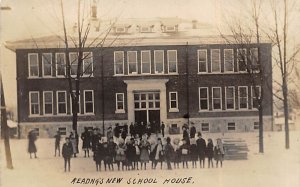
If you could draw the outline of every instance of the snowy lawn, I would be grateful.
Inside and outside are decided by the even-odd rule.
[[[203,134],[204,139],[213,138],[214,142],[216,137],[233,138],[240,138],[246,141],[249,149],[248,156],[248,160],[232,161],[225,161],[222,168],[210,168],[200,169],[198,164],[198,168],[193,169],[190,162],[189,169],[182,169],[166,170],[166,163],[163,169],[152,170],[150,164],[148,164],[148,170],[130,171],[106,171],[96,172],[94,163],[92,157],[88,158],[83,158],[83,152],[81,151],[78,158],[71,158],[71,173],[65,173],[63,167],[63,159],[60,157],[54,157],[54,139],[38,139],[36,143],[38,151],[37,153],[38,159],[30,159],[27,153],[27,140],[10,140],[13,159],[14,170],[9,170],[5,168],[5,161],[3,145],[5,144],[1,141],[0,152],[1,150],[1,175],[0,186],[7,187],[43,187],[94,186],[127,186],[127,182],[131,182],[130,186],[140,186],[140,184],[132,184],[134,180],[143,179],[144,185],[149,185],[147,182],[151,182],[150,186],[162,186],[164,182],[164,186],[173,186],[171,179],[175,178],[186,183],[184,186],[220,187],[233,187],[237,186],[250,187],[300,187],[300,131],[292,131],[290,134],[290,149],[285,151],[284,144],[284,132],[265,132],[264,137],[265,154],[258,154],[258,133],[228,133],[223,136],[220,134]],[[109,180],[113,181],[114,177],[122,179],[118,185],[115,183],[105,183]],[[84,184],[87,179],[98,179],[98,183],[90,184]],[[76,178],[75,184],[72,183],[74,178]],[[181,183],[174,186],[182,186]],[[82,184],[76,183],[77,182],[82,182]],[[79,146],[81,147],[81,141]]]

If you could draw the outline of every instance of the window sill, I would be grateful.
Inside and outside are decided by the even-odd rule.
[[[173,109],[169,109],[169,112],[179,112],[179,109],[175,108]]]
[[[116,110],[115,113],[120,114],[125,113],[125,110]]]

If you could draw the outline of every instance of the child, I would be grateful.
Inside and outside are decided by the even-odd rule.
[[[149,154],[150,144],[147,139],[147,135],[145,133],[142,137],[142,140],[141,140],[139,148],[140,148],[140,156],[141,168],[142,170],[142,166],[144,163],[144,168],[146,171],[146,163],[150,162],[149,161]]]
[[[222,141],[219,137],[217,140],[217,144],[214,149],[215,158],[216,162],[216,166],[218,169],[218,164],[220,161],[221,168],[222,166],[222,162],[224,158],[224,153],[225,153]]]
[[[190,158],[192,162],[192,166],[193,168],[197,168],[197,164],[196,163],[198,159],[198,152],[195,138],[191,138],[190,141],[190,145],[191,143],[190,148]]]
[[[85,126],[84,131],[81,135],[82,143],[82,148],[84,151],[84,157],[88,156],[89,158],[89,150],[91,146],[91,140],[90,131],[89,133],[87,126],[86,128]]]
[[[134,144],[134,138],[130,138],[130,140],[126,145],[127,148],[126,153],[126,157],[128,170],[130,170],[130,168],[133,169],[133,163],[135,159],[136,151]]]
[[[185,167],[185,165],[187,169],[188,167],[188,163],[189,159],[190,149],[189,145],[187,143],[186,139],[182,139],[182,143],[184,143],[180,146],[181,154],[181,159],[183,167],[184,169]]]
[[[138,164],[140,155],[139,142],[138,140],[134,140],[135,154],[133,160],[133,169],[135,169],[140,170],[138,168]]]
[[[161,138],[158,138],[157,143],[153,151],[154,153],[154,169],[156,169],[157,163],[160,162],[161,164],[161,168],[162,170],[162,166],[163,160],[164,152],[162,143]]]
[[[175,154],[174,157],[174,167],[175,169],[177,165],[177,168],[179,168],[179,164],[181,161],[181,153],[179,147],[180,149],[179,144],[179,139],[175,138],[173,141],[174,147],[173,146]]]
[[[113,162],[115,162],[116,152],[116,148],[117,146],[113,139],[113,138],[112,136],[109,140],[108,145],[108,153],[111,159],[110,161],[112,162],[107,164],[110,165],[112,171],[113,169],[114,171]]]
[[[96,145],[96,149],[94,155],[94,159],[96,166],[96,171],[101,171],[101,162],[104,158],[104,149],[103,145],[99,140],[98,143]]]
[[[55,157],[56,155],[57,150],[58,152],[58,156],[60,156],[60,142],[61,138],[60,131],[57,131],[57,134],[54,136],[55,140]]]
[[[77,141],[73,133],[71,132],[70,136],[69,136],[71,144],[72,144],[74,157],[78,157],[76,155],[78,152]]]
[[[109,151],[108,144],[109,143],[105,142],[103,144],[103,156],[105,171],[106,171],[108,165],[108,169],[111,170],[112,168],[111,169],[112,161],[112,156],[111,158]]]
[[[208,158],[208,167],[209,169],[211,164],[212,167],[213,169],[213,161],[212,161],[214,154],[214,149],[213,151],[214,147],[213,145],[212,138],[211,140],[209,137],[207,146],[206,151],[206,155]]]
[[[171,164],[171,160],[173,159],[174,153],[174,149],[172,145],[171,146],[171,141],[170,137],[167,137],[166,142],[167,142],[164,148],[165,152],[165,159],[167,163],[167,167],[169,171],[170,170],[172,169]]]
[[[62,150],[62,155],[64,159],[64,170],[66,173],[67,163],[68,165],[68,170],[70,173],[70,160],[73,153],[73,148],[71,143],[70,142],[69,137],[66,137],[65,140],[66,141],[63,145]]]
[[[124,170],[124,168],[126,161],[126,157],[125,153],[126,149],[126,146],[123,139],[119,139],[119,143],[116,148],[116,158],[115,158],[117,163],[118,169],[119,171],[120,169],[120,163],[122,163],[122,170]]]

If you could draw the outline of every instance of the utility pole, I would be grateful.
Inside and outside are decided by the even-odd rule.
[[[13,167],[11,153],[9,139],[9,129],[7,125],[7,121],[6,110],[4,94],[3,86],[2,81],[2,76],[0,73],[1,85],[1,125],[2,133],[4,140],[5,151],[6,159],[7,168],[9,169],[13,169]]]

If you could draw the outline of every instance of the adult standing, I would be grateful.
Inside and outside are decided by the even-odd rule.
[[[58,152],[58,156],[60,156],[60,144],[61,138],[60,131],[57,131],[56,135],[54,136],[55,140],[55,157],[56,155],[57,150]]]
[[[200,168],[205,167],[205,156],[206,146],[206,142],[202,137],[202,136],[201,132],[198,132],[198,137],[197,142],[196,140],[197,146],[198,154],[200,162]]]
[[[81,137],[83,144],[82,142],[82,147],[84,151],[84,157],[88,156],[89,158],[89,150],[91,146],[91,137],[87,127],[86,128],[85,126],[84,131],[81,135]]]
[[[135,137],[135,131],[133,123],[131,122],[130,126],[129,127],[129,132],[131,137]]]
[[[31,155],[33,152],[36,159],[37,158],[36,154],[37,150],[35,143],[35,142],[37,139],[37,135],[35,130],[31,130],[28,135],[28,142],[29,140],[28,147],[28,151],[30,155],[30,158],[32,158]]]
[[[117,122],[114,129],[114,136],[118,139],[119,139],[121,131],[120,130],[119,124]]]
[[[165,146],[165,157],[167,165],[168,170],[171,170],[172,169],[171,165],[171,161],[174,156],[175,152],[174,154],[174,149],[172,145],[171,146],[171,141],[170,137],[167,137],[166,141],[167,143]]]
[[[163,138],[165,134],[164,132],[165,126],[165,125],[163,121],[161,124],[161,131]]]
[[[185,125],[182,127],[183,131],[183,139],[185,139],[185,140],[189,145],[189,135],[187,129],[187,127]]]
[[[112,126],[108,127],[107,134],[107,138],[109,141],[112,137],[113,139],[113,136],[112,127],[110,127]]]
[[[193,122],[191,123],[192,125],[190,129],[190,138],[195,138],[196,133],[196,129]]]
[[[93,129],[93,133],[91,137],[91,142],[92,150],[95,156],[95,154],[97,145],[100,139],[100,138],[97,133],[97,129]]]

